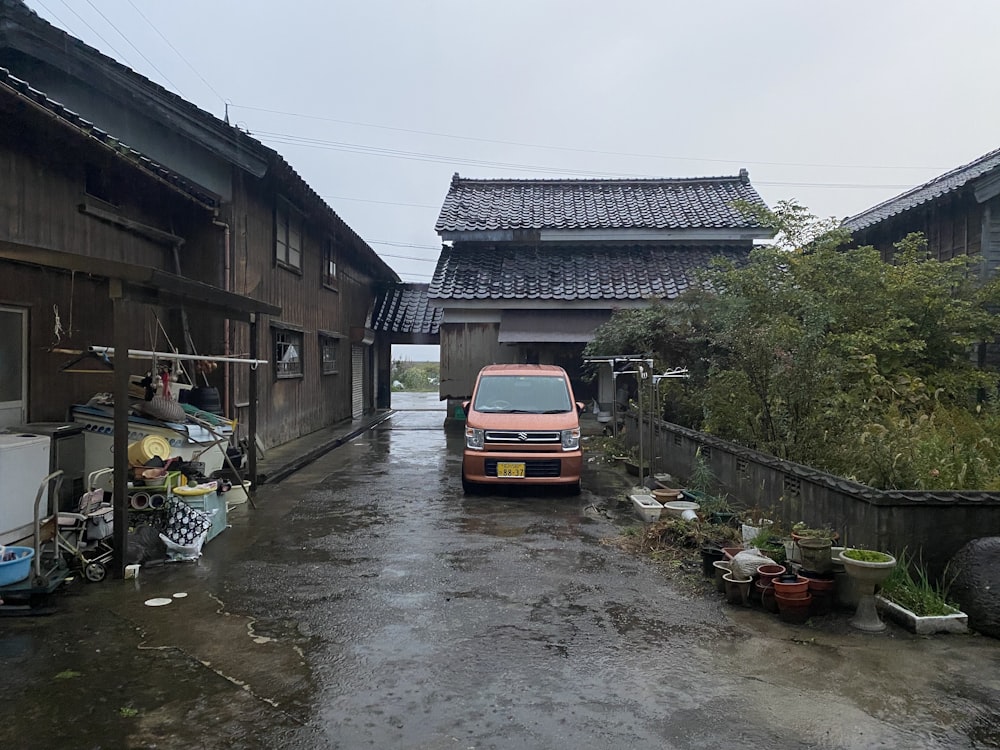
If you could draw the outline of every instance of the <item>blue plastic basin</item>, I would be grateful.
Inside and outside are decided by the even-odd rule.
[[[0,586],[19,582],[30,576],[31,562],[34,556],[34,551],[31,547],[9,546],[4,549],[4,556],[14,555],[13,559],[0,562]]]

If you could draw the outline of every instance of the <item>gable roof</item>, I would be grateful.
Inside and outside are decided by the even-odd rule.
[[[747,171],[742,169],[738,176],[676,179],[469,179],[454,175],[436,224],[438,233],[502,230],[679,229],[763,229],[758,222],[734,207],[736,200],[765,207],[764,202],[750,183]]]
[[[429,290],[430,300],[559,300],[626,301],[653,298],[672,299],[693,285],[696,271],[706,267],[712,258],[720,256],[739,262],[748,257],[751,248],[743,246],[684,245],[664,244],[592,245],[564,243],[557,246],[471,245],[443,248]]]
[[[81,139],[89,139],[102,145],[124,160],[204,206],[213,209],[219,206],[217,197],[173,171],[152,160],[51,98],[44,93],[33,88],[26,82],[12,75],[6,68],[0,67],[0,96],[9,96],[48,113],[45,118],[50,119],[51,115],[75,132]]]
[[[302,210],[331,222],[338,232],[338,238],[348,242],[355,251],[358,264],[376,277],[398,282],[399,276],[334,210],[278,152],[242,131],[46,21],[21,0],[0,0],[0,49],[7,48],[32,56],[50,65],[60,64],[93,89],[102,83],[109,88],[126,91],[129,99],[138,110],[169,124],[177,132],[219,157],[259,178],[270,174]],[[44,54],[53,54],[55,62],[44,58]]]
[[[1000,167],[1000,148],[988,153],[969,163],[951,170],[921,185],[844,220],[842,226],[851,231],[861,230],[962,188],[971,182]]]
[[[411,284],[401,283],[389,286],[377,297],[372,320],[372,327],[374,331],[419,336],[437,336],[443,316],[443,309],[433,304],[428,297],[429,284]]]

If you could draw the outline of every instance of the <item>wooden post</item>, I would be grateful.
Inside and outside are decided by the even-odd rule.
[[[113,449],[113,542],[112,577],[124,578],[125,556],[127,545],[128,509],[128,419],[129,403],[128,399],[129,367],[128,357],[119,355],[114,360],[114,416]],[[109,293],[113,309],[113,342],[116,352],[128,352],[128,304],[125,298],[122,280],[111,278],[109,282]]]

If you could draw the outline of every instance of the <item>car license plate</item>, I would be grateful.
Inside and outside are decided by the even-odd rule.
[[[525,463],[521,462],[517,463],[497,463],[497,477],[518,477],[523,478],[525,475]]]

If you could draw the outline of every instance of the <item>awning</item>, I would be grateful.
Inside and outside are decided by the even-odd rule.
[[[502,312],[498,339],[499,343],[585,343],[593,340],[595,329],[611,318],[611,310],[515,310]]]

